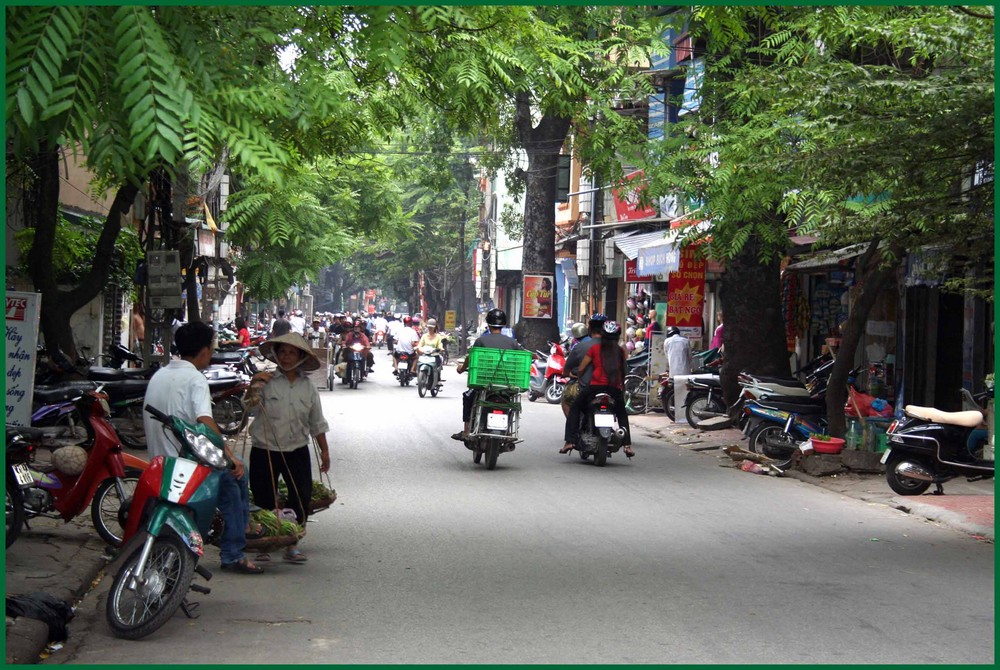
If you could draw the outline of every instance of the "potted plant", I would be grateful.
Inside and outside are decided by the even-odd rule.
[[[840,438],[832,437],[826,434],[813,434],[810,438],[814,452],[824,454],[839,454],[843,449],[846,440]]]

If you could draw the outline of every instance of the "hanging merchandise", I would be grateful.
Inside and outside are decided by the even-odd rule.
[[[792,351],[795,347],[795,340],[803,333],[798,330],[798,309],[799,305],[798,274],[787,272],[782,275],[782,313],[785,330],[787,348]]]

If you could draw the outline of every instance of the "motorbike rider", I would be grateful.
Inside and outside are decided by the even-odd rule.
[[[592,366],[588,367],[579,378],[573,375],[575,371],[591,346],[595,343],[599,343],[603,325],[607,319],[603,313],[595,312],[590,318],[586,327],[581,324],[574,324],[571,335],[579,340],[571,349],[564,365],[564,370],[573,378],[566,386],[562,397],[561,404],[564,416],[568,417],[571,406],[583,388],[589,385],[592,372]],[[582,329],[582,339],[579,334]]]
[[[321,321],[318,317],[314,317],[311,326],[307,330],[305,338],[313,348],[321,347],[325,344],[326,338],[326,331],[322,326]]]
[[[619,425],[625,432],[623,452],[631,459],[635,454],[631,446],[629,424],[622,390],[626,369],[626,354],[618,343],[622,327],[615,321],[606,321],[603,325],[600,341],[591,345],[576,370],[579,375],[593,362],[593,368],[590,383],[579,395],[571,406],[566,426],[564,447],[559,450],[560,454],[570,453],[574,449],[579,437],[579,430],[581,414],[591,399],[598,393],[607,393],[615,400],[615,411]]]
[[[395,314],[389,314],[387,317],[387,345],[390,355],[393,355],[395,344],[398,340],[399,333],[404,327],[400,318]]]
[[[346,332],[343,337],[342,348],[342,359],[346,362],[346,351],[356,342],[361,343],[364,347],[364,352],[367,364],[367,372],[373,372],[374,357],[371,351],[371,346],[370,341],[364,330],[364,321],[359,318],[354,321],[352,330]]]
[[[442,350],[444,347],[445,336],[437,331],[437,320],[432,318],[426,321],[427,332],[422,335],[417,345],[418,350],[426,345],[436,350]],[[436,365],[440,370],[442,363],[442,358],[440,354],[434,354],[437,361]]]
[[[393,354],[394,364],[394,375],[398,375],[399,353],[406,353],[410,355],[410,360],[411,372],[415,372],[415,366],[416,360],[413,354],[415,350],[414,348],[420,338],[412,327],[412,318],[406,315],[403,319],[403,327],[399,329],[397,334],[394,338],[394,350]]]
[[[508,326],[507,314],[499,308],[495,308],[486,313],[486,320],[488,331],[476,339],[471,347],[484,347],[498,349],[522,349],[521,345],[513,338],[502,334],[501,330]],[[451,435],[452,439],[465,441],[469,431],[472,409],[474,403],[475,389],[469,388],[463,394],[463,430]],[[468,359],[464,359],[457,367],[457,373],[465,372]]]
[[[293,316],[289,318],[291,332],[294,332],[304,337],[306,328],[306,322],[301,308],[294,311]]]

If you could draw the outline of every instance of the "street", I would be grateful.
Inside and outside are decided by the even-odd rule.
[[[48,663],[266,663],[994,663],[994,547],[886,507],[846,498],[794,480],[757,476],[717,465],[715,456],[696,453],[635,431],[636,459],[616,454],[603,469],[559,453],[564,419],[558,406],[524,400],[521,445],[500,457],[495,472],[473,464],[471,452],[448,436],[459,429],[464,376],[447,367],[444,391],[436,398],[419,398],[415,386],[399,388],[383,353],[376,353],[376,372],[355,391],[343,386],[321,394],[331,426],[332,481],[339,497],[334,507],[315,516],[301,547],[310,560],[304,565],[285,564],[276,552],[259,577],[221,572],[216,547],[207,548],[203,564],[215,573],[211,595],[192,594],[201,617],[190,621],[179,612],[157,633],[138,643],[112,638],[103,615],[110,575],[82,601],[69,643]]]

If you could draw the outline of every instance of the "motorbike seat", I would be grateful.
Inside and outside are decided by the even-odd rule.
[[[103,391],[109,396],[109,400],[113,402],[120,400],[144,396],[149,382],[145,380],[126,380],[122,381],[109,382],[103,386]]]
[[[959,426],[967,428],[976,428],[984,422],[984,414],[977,410],[954,412],[948,412],[929,407],[911,405],[904,406],[904,412],[907,416],[933,422]]]
[[[773,384],[781,386],[799,388],[805,388],[804,384],[797,379],[793,378],[764,376],[751,374],[747,373],[750,378],[761,384]]]
[[[769,400],[760,400],[755,402],[758,406],[771,409],[803,415],[808,415],[813,416],[820,415],[824,415],[826,411],[825,405],[807,404],[800,403],[776,402]]]
[[[96,390],[96,384],[90,381],[79,381],[77,382],[68,382],[57,385],[45,386],[35,386],[33,394],[33,399],[35,403],[46,404],[53,404],[74,399],[87,391]]]
[[[699,386],[721,388],[721,381],[719,377],[708,377],[704,378],[689,379],[688,383],[692,386],[696,388]]]
[[[12,437],[16,436],[20,436],[30,441],[37,441],[43,439],[46,433],[43,429],[24,426],[19,426],[7,424],[5,430],[8,440]]]
[[[241,362],[245,353],[236,351],[228,352],[217,351],[212,354],[210,363],[218,365],[237,364]]]
[[[87,379],[97,381],[118,381],[128,379],[124,369],[119,368],[95,366],[88,369],[86,373]]]
[[[781,403],[790,405],[807,406],[818,406],[825,407],[826,403],[825,398],[802,395],[804,396],[772,395],[756,399],[755,401],[761,403],[766,404]]]
[[[243,380],[238,376],[231,377],[216,379],[209,379],[210,392],[214,393],[234,387],[243,384]]]

